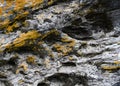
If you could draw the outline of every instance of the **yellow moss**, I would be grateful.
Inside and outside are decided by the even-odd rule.
[[[8,26],[10,23],[11,22],[7,19],[2,22],[0,22],[0,27],[1,25],[0,29],[1,28]]]
[[[59,32],[57,30],[53,29],[54,30],[51,30],[48,32],[42,35],[41,39],[43,40],[44,39],[50,35],[52,34],[59,35]]]
[[[71,56],[67,58],[71,61],[73,60],[73,57]]]
[[[105,70],[115,70],[120,68],[120,61],[119,60],[117,61],[113,61],[113,64],[108,64],[100,66]]]
[[[69,44],[67,45],[70,47],[74,47],[76,43],[75,40],[71,40]]]
[[[40,41],[39,43],[38,41],[38,45],[44,44],[44,41]]]
[[[18,50],[22,47],[30,47],[32,51],[33,50],[35,52],[40,52],[41,50],[41,48],[37,46],[41,46],[43,43],[44,45],[44,43],[43,39],[52,34],[54,34],[58,35],[60,33],[55,30],[52,30],[49,32],[42,34],[42,35],[35,30],[30,30],[32,31],[28,31],[27,33],[22,33],[16,38],[10,42],[6,44],[0,46],[0,51],[2,52],[7,51],[5,52],[10,52],[16,50]],[[68,45],[63,46],[61,45],[54,45],[55,48],[59,51],[60,51],[65,55],[67,55],[71,50],[72,52],[72,48],[70,44],[70,46]],[[53,58],[54,57],[54,53],[53,55],[52,50],[47,47],[46,47],[42,48],[42,52],[43,51],[45,50],[49,56]],[[32,63],[33,58],[31,58],[33,57],[29,58],[28,57],[27,62],[29,62],[31,61]],[[16,23],[15,25],[12,26],[16,27]],[[41,40],[39,41],[39,43],[37,39]],[[31,46],[32,44],[32,48]],[[10,29],[11,31],[11,28]],[[72,41],[71,42],[72,44]]]
[[[29,26],[28,22],[24,21],[23,24],[26,28],[27,27]]]
[[[35,64],[35,59],[37,59],[33,56],[27,56],[26,62],[29,63]]]
[[[69,39],[68,36],[64,36],[61,40],[63,42],[69,43],[67,45],[67,46],[72,47],[74,47],[76,43],[74,39]]]
[[[120,68],[120,65],[105,65],[101,67],[102,69],[107,70],[115,70]]]
[[[7,9],[11,8],[11,7],[13,4],[14,3],[13,0],[6,0],[6,6],[4,6],[3,10],[7,10]]]
[[[1,2],[3,5],[4,1],[5,0],[0,0],[0,4]]]
[[[14,30],[15,28],[19,27],[19,25],[16,21],[14,24],[13,22],[13,25],[7,27],[7,33],[8,33]]]
[[[15,73],[18,74],[19,73],[19,69],[17,69]]]
[[[14,10],[17,11],[19,11],[24,8],[25,4],[26,4],[26,0],[16,0],[15,2],[15,6]]]
[[[2,15],[2,7],[0,7],[0,15]]]
[[[17,82],[20,84],[22,84],[24,81],[25,80],[21,79]]]
[[[6,32],[8,33],[14,31],[14,29],[19,27],[19,23],[18,25],[17,21],[11,25],[8,24],[10,23],[8,20],[7,24],[3,24],[6,25],[10,25],[6,28]],[[29,13],[30,12],[26,11],[22,13],[17,15],[15,18],[16,20],[21,19],[27,16]]]
[[[25,71],[27,71],[28,67],[29,66],[25,63],[23,63],[19,65],[17,71],[16,69],[16,74],[18,74],[19,73],[21,68]]]
[[[57,52],[58,57],[62,57],[63,55],[63,54],[58,52],[58,54]]]
[[[20,47],[22,47],[25,46],[26,43],[26,41],[32,40],[31,41],[34,40],[40,37],[41,35],[36,31],[35,30],[29,31],[27,33],[22,33],[19,37],[15,39],[13,42],[6,45],[6,49],[16,49]],[[27,46],[29,46],[28,44]],[[29,44],[29,43],[28,43]]]
[[[23,68],[25,72],[26,70],[27,72],[28,67],[29,66],[25,64],[21,64],[19,67],[19,68]]]
[[[120,64],[120,60],[116,61],[114,61],[114,64]]]
[[[51,0],[48,0],[48,5],[54,4],[52,3],[55,1]]]
[[[5,5],[1,7],[0,8],[0,15],[1,17],[5,17],[6,19],[2,21],[0,21],[0,24],[1,28],[0,26],[1,29],[5,29],[5,31],[7,27],[8,31],[9,32],[15,30],[13,29],[14,27],[12,25],[13,22],[15,21],[19,22],[17,21],[20,20],[22,18],[28,17],[26,16],[31,13],[29,12],[37,9],[40,8],[42,8],[44,4],[52,5],[51,4],[56,0],[48,0],[48,2],[47,2],[43,0],[0,0],[0,3]],[[12,21],[9,20],[9,17],[12,15],[16,15],[12,17],[14,17]],[[6,9],[8,11],[6,14]],[[4,4],[5,3],[7,4]],[[28,9],[25,9],[26,8]]]
[[[32,7],[35,7],[43,3],[45,1],[43,0],[33,0],[31,1],[32,3]]]
[[[66,44],[60,45],[62,44],[57,44],[57,43],[52,46],[59,52],[62,52],[64,56],[65,55],[66,55],[72,51],[74,46],[75,46],[76,43],[75,40],[69,38],[68,36],[65,36],[61,38],[61,41],[65,43]]]
[[[113,64],[108,64],[100,66],[102,67],[102,69],[107,70],[113,70],[120,69],[120,61],[118,60],[114,61],[113,60]]]
[[[62,52],[64,54],[62,55],[66,55],[73,50],[72,49],[72,48],[66,46],[66,45],[54,44],[53,46],[58,52]]]
[[[22,12],[24,13],[18,14],[15,18],[16,20],[21,19],[27,16],[29,13],[28,11],[23,12],[25,11]]]

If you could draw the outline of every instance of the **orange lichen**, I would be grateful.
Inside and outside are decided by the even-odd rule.
[[[1,2],[3,5],[4,1],[5,0],[0,0],[0,4]]]
[[[120,60],[116,61],[114,61],[114,64],[120,64]]]
[[[16,74],[18,74],[20,72],[21,68],[25,71],[27,71],[28,67],[29,66],[25,63],[23,63],[19,65],[17,71],[16,69]]]
[[[21,67],[25,70],[23,71],[27,71],[28,67],[26,64],[21,64],[20,67]]]
[[[51,5],[53,2],[53,0],[48,0],[48,5]]]
[[[61,40],[63,42],[68,43],[67,46],[72,47],[74,47],[76,43],[74,39],[69,39],[69,37],[68,36],[64,36]]]
[[[74,59],[72,58],[74,57],[70,56],[67,58],[71,61]]]
[[[15,6],[14,10],[17,11],[19,11],[24,8],[25,4],[26,4],[26,0],[16,0],[15,2]]]
[[[6,6],[4,6],[3,10],[7,10],[7,9],[11,8],[11,7],[14,2],[11,0],[6,0]]]
[[[27,42],[30,40],[31,40],[26,46],[29,46],[33,40],[34,40],[40,37],[42,35],[37,32],[38,31],[33,30],[31,31],[26,32],[28,33],[23,33],[11,43],[9,43],[4,47],[7,47],[5,48],[9,50],[13,49],[17,49],[17,48],[25,46],[26,43]]]
[[[29,13],[28,11],[23,12],[25,11],[22,12],[24,13],[18,14],[15,18],[15,20],[21,19],[27,16]]]
[[[43,0],[33,0],[31,1],[32,3],[32,7],[35,7],[39,5],[45,1]]]
[[[8,31],[13,31],[12,26],[13,22],[18,21],[16,22],[20,22],[17,20],[21,20],[21,18],[26,18],[28,14],[30,14],[31,11],[41,8],[44,6],[44,2],[47,6],[48,3],[48,5],[52,4],[55,0],[51,0],[47,2],[43,0],[0,0],[0,4],[2,4],[2,6],[0,8],[0,16],[5,18],[5,20],[0,20],[0,26],[1,26],[0,28],[2,29],[6,29],[6,28],[11,30]],[[9,20],[11,15],[15,15],[11,18],[13,18],[12,21]],[[7,4],[4,4],[5,3]]]
[[[120,64],[118,65],[105,65],[101,66],[102,69],[107,70],[115,70],[120,68]]]
[[[54,54],[53,54],[51,49],[47,47],[43,47],[42,45],[44,44],[44,39],[52,34],[58,35],[60,33],[56,30],[52,30],[48,32],[41,34],[35,30],[31,30],[31,31],[26,32],[28,33],[22,33],[16,38],[10,42],[6,44],[1,45],[0,48],[1,53],[5,51],[8,52],[15,51],[13,50],[18,50],[22,48],[26,47],[26,50],[29,46],[29,50],[30,49],[36,53],[37,52],[46,51],[48,55],[49,56],[53,58],[54,58]],[[16,24],[17,24],[16,22],[15,25],[13,25],[11,29],[11,27],[9,27],[9,31],[10,29],[11,31],[13,27],[17,27],[17,25]],[[68,50],[72,50],[72,48],[67,48],[67,50],[66,51]],[[65,51],[64,49],[64,52],[65,53],[68,53],[66,52]]]
[[[33,56],[27,56],[26,62],[29,63],[35,64],[35,59],[37,59]]]
[[[51,30],[42,35],[41,39],[43,40],[44,39],[50,35],[52,34],[59,35],[60,34],[57,30],[53,29],[54,30]]]
[[[0,7],[0,15],[2,15],[2,7]]]
[[[17,82],[20,84],[22,84],[24,81],[25,80],[21,79]]]
[[[105,64],[101,66],[103,69],[108,70],[115,70],[120,68],[120,61],[119,60],[117,61],[113,61],[113,64]]]
[[[13,22],[13,25],[7,27],[7,31],[8,33],[12,31],[16,28],[20,26],[19,25],[16,21],[14,24]]]
[[[2,22],[0,22],[0,26],[2,26],[0,28],[3,28],[9,25],[10,23],[11,22],[7,19]]]
[[[62,55],[66,55],[73,50],[72,49],[72,48],[69,47],[65,45],[55,44],[53,46],[58,52],[62,52],[64,54]]]
[[[62,45],[57,43],[52,46],[59,52],[62,52],[64,56],[65,55],[66,55],[72,51],[74,46],[75,46],[76,43],[75,40],[67,38],[69,37],[67,36],[63,36],[65,37],[62,37],[61,41],[65,43],[65,44]]]

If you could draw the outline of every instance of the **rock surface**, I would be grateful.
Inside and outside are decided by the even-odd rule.
[[[23,0],[23,2],[20,0],[9,0],[0,0],[0,29],[1,27],[0,34],[0,86],[120,86],[120,27],[120,0],[61,0]]]

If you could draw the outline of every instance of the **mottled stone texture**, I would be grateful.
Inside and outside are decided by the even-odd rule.
[[[7,32],[13,31],[14,27],[15,28],[21,27],[20,26],[23,21],[21,22],[19,21],[26,19],[28,15],[32,13],[34,11],[40,9],[44,7],[46,7],[52,4],[56,1],[58,0],[1,0],[0,3],[0,26],[1,26],[0,28],[3,29],[7,30]]]
[[[120,0],[0,0],[0,86],[119,86],[120,80],[120,36]]]

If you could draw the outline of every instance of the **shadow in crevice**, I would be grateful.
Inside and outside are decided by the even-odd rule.
[[[87,15],[86,14],[85,19],[88,21],[84,22],[80,19],[78,19],[74,21],[73,21],[71,26],[65,27],[62,29],[63,32],[74,38],[79,39],[86,39],[84,40],[89,39],[94,39],[93,34],[99,33],[102,32],[106,33],[112,31],[113,29],[112,21],[110,19],[107,15],[106,13],[91,13]]]
[[[118,82],[113,85],[114,86],[120,86],[120,82]]]
[[[79,75],[78,73],[78,75],[73,73],[73,74],[59,73],[57,73],[51,76],[46,78],[46,80],[50,82],[50,84],[51,84],[53,85],[52,86],[56,85],[54,86],[74,86],[78,84],[79,85],[88,86],[87,83],[88,79],[87,81],[87,77]],[[50,86],[51,86],[51,85],[50,85]]]

